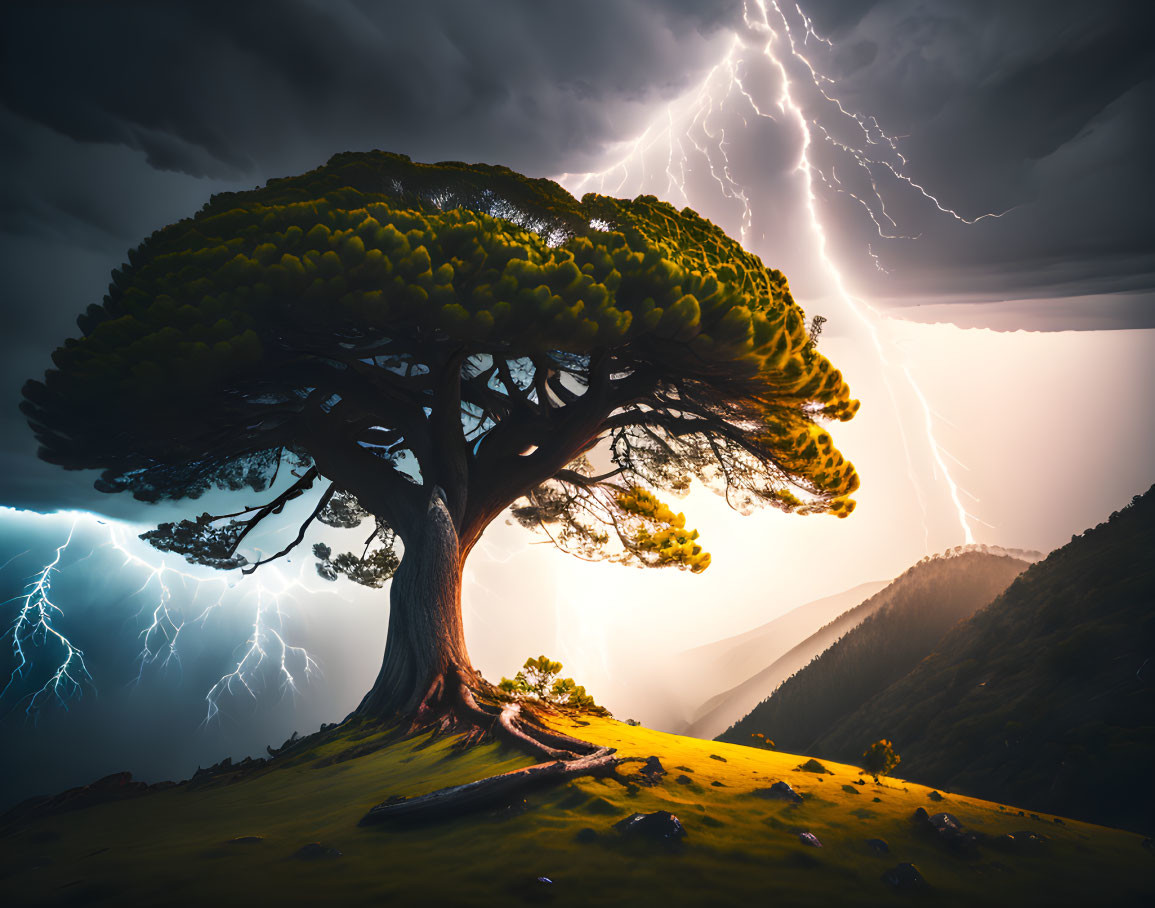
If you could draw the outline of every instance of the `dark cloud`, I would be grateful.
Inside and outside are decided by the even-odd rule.
[[[8,11],[0,76],[0,99],[10,110],[79,141],[120,144],[143,152],[151,167],[216,178],[273,174],[311,167],[335,151],[379,147],[405,151],[419,158],[469,156],[535,171],[545,164],[573,170],[596,157],[605,142],[623,138],[635,109],[685,88],[712,54],[710,37],[738,14],[735,2],[619,4],[610,0],[582,4],[521,2],[373,3],[338,2],[322,5],[294,0],[286,2],[100,5],[87,3],[27,5]]]
[[[8,318],[4,365],[0,372],[0,501],[29,507],[56,502],[130,514],[137,506],[93,493],[88,474],[64,474],[34,460],[34,442],[16,408],[23,381],[44,371],[52,349],[75,330],[74,316],[103,294],[109,272],[145,234],[196,210],[212,192],[240,189],[315,166],[338,151],[379,147],[424,159],[502,162],[535,176],[600,168],[616,144],[636,138],[666,102],[684,95],[720,57],[743,18],[738,0],[615,2],[314,3],[301,1],[234,3],[7,3],[0,14],[0,256]],[[1050,2],[1015,3],[895,0],[851,4],[815,0],[802,6],[834,46],[807,41],[806,52],[832,76],[848,108],[874,113],[907,155],[910,175],[966,217],[1011,208],[1006,217],[961,225],[882,172],[878,181],[906,240],[881,240],[854,200],[830,193],[819,200],[832,251],[856,291],[905,306],[931,299],[1051,298],[1126,293],[1138,301],[1155,289],[1155,220],[1148,150],[1155,145],[1152,32],[1155,10],[1151,4]],[[751,233],[762,253],[802,287],[817,282],[810,233],[797,229],[804,201],[795,169],[798,137],[782,124],[726,109],[712,123],[724,128],[732,168],[755,201]],[[717,199],[715,176],[701,169],[689,177],[703,187],[701,210],[735,233],[742,218],[732,199]],[[1134,303],[1112,309],[1111,325],[1148,324]],[[750,85],[774,83],[774,67],[745,73]],[[878,273],[864,250],[869,242],[890,274]]]
[[[881,295],[929,296],[944,293],[1039,296],[1155,288],[1155,185],[1147,158],[1155,140],[1151,112],[1155,107],[1155,5],[1128,3],[1023,2],[915,3],[887,0],[861,7],[818,0],[806,6],[819,30],[828,30],[836,45],[823,62],[836,78],[838,94],[850,108],[874,113],[892,135],[900,135],[909,175],[966,217],[1012,209],[1003,219],[985,219],[972,227],[946,222],[912,194],[898,195],[894,210],[904,232],[921,237],[918,242],[876,243],[892,276],[879,276],[864,262],[855,282]],[[838,243],[847,251],[871,240],[871,229],[861,218],[839,217]]]

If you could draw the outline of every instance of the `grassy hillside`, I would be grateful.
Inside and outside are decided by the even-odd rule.
[[[835,756],[860,752],[862,741],[889,736],[903,759],[902,771],[925,781],[1137,829],[1155,830],[1155,683],[1155,487],[1132,504],[1030,568],[992,604],[952,632],[916,670],[867,703],[814,744],[815,751]]]
[[[794,752],[810,752],[815,741],[873,696],[910,671],[933,650],[942,636],[960,620],[967,618],[1005,589],[1029,565],[1017,558],[974,551],[926,559],[910,569],[858,609],[870,609],[868,616],[779,686],[770,696],[718,737],[734,743],[746,743],[757,732],[776,742],[779,748]],[[851,759],[856,759],[872,739],[859,741]]]
[[[916,864],[938,905],[1085,904],[1141,904],[1152,892],[1153,857],[1138,835],[1025,813],[953,794],[937,802],[928,788],[891,779],[877,785],[852,767],[831,763],[827,774],[796,771],[803,757],[669,735],[604,719],[558,721],[559,727],[618,748],[621,756],[658,757],[668,773],[653,787],[587,778],[529,794],[528,803],[420,827],[357,826],[366,809],[393,794],[412,795],[525,764],[527,759],[493,744],[460,753],[448,739],[391,742],[375,729],[351,729],[232,782],[186,785],[124,801],[45,817],[11,830],[0,841],[0,885],[8,905],[160,905],[345,904],[515,905],[541,901],[556,905],[738,905],[755,899],[790,905],[886,905],[918,893],[896,892],[881,876],[904,861]],[[688,833],[679,845],[625,839],[612,825],[636,811],[676,813]],[[970,854],[950,849],[909,819],[919,807],[952,813],[968,828],[991,837]],[[804,799],[798,804],[763,799],[753,792],[785,779]],[[885,839],[890,853],[877,855],[866,842]],[[803,844],[798,833],[811,832],[823,847]],[[311,841],[316,857],[293,857]]]

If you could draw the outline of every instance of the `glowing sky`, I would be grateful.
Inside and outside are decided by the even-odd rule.
[[[515,527],[495,524],[466,567],[466,626],[472,657],[490,678],[512,672],[528,653],[553,655],[618,713],[660,723],[675,714],[656,668],[681,649],[760,625],[785,609],[866,581],[893,577],[919,558],[966,540],[1048,550],[1101,519],[1155,480],[1150,454],[1155,422],[1147,396],[1155,378],[1151,180],[1142,150],[1151,144],[1152,54],[1146,5],[909,3],[804,4],[815,32],[792,4],[655,2],[509,5],[480,22],[472,3],[280,5],[282,31],[270,38],[250,4],[224,15],[213,3],[143,8],[131,17],[78,10],[6,9],[0,70],[1,239],[8,316],[0,442],[0,503],[41,512],[73,507],[147,524],[179,513],[92,493],[90,475],[64,474],[35,460],[31,435],[10,405],[87,304],[100,298],[110,269],[147,232],[193,211],[211,194],[309,168],[341,149],[382,147],[425,159],[487,160],[558,179],[574,191],[651,192],[710,217],[787,275],[803,308],[828,319],[819,343],[865,403],[854,422],[836,427],[836,441],[864,475],[858,510],[849,521],[765,512],[742,518],[701,490],[680,504],[715,557],[702,577],[569,561]],[[375,675],[385,625],[383,594],[318,582],[302,559],[265,587],[303,577],[314,591],[285,600],[285,633],[316,657],[321,674],[298,700],[278,700],[277,664],[260,709],[226,695],[223,725],[198,733],[206,692],[242,658],[260,602],[255,579],[231,591],[217,617],[191,635],[181,672],[152,672],[126,694],[157,595],[148,569],[99,548],[60,577],[59,602],[97,680],[115,693],[20,733],[18,751],[31,760],[52,742],[119,727],[122,749],[105,741],[79,775],[114,770],[160,726],[173,734],[141,771],[179,773],[227,748],[243,751],[342,716]],[[64,540],[72,520],[0,510],[0,581],[13,596]],[[108,532],[85,519],[74,555],[92,552]],[[190,617],[195,586],[178,585],[172,599]]]

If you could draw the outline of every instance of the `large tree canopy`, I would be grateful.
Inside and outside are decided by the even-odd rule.
[[[224,568],[245,562],[236,551],[251,528],[324,478],[326,485],[311,519],[349,527],[372,515],[377,543],[419,535],[433,488],[441,489],[465,556],[490,521],[516,501],[515,515],[576,554],[701,569],[709,562],[682,519],[653,495],[653,490],[682,492],[695,476],[743,510],[760,502],[803,513],[849,514],[858,478],[819,422],[850,419],[858,408],[840,374],[816,348],[785,278],[696,214],[645,196],[629,201],[590,194],[577,201],[556,184],[487,165],[413,163],[403,156],[374,152],[339,154],[317,170],[246,192],[217,195],[197,214],[152,234],[114,274],[107,297],[78,318],[84,336],[64,342],[43,382],[26,384],[24,410],[41,442],[41,457],[69,468],[100,468],[99,488],[150,500],[198,496],[211,486],[264,489],[287,467],[296,481],[261,508],[168,526],[150,535],[154,543]],[[378,584],[398,563],[382,551],[335,558],[320,544],[321,572]]]

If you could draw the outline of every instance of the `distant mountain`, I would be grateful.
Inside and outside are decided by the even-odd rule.
[[[946,631],[987,604],[1028,567],[1027,561],[1009,555],[984,552],[973,547],[922,560],[857,609],[867,613],[828,648],[781,684],[773,694],[720,736],[719,740],[748,744],[752,733],[760,733],[773,740],[779,750],[797,753],[808,752],[814,742],[877,693],[905,675],[934,650]],[[835,628],[818,642],[836,636]],[[857,759],[865,744],[852,756]]]
[[[767,623],[746,632],[684,651],[677,656],[679,671],[697,679],[709,678],[715,689],[727,689],[744,681],[776,660],[830,621],[885,587],[889,581],[880,580],[860,584],[848,590],[801,605]]]
[[[856,600],[858,604],[843,611],[834,619],[739,684],[713,697],[695,712],[683,734],[703,738],[713,738],[751,710],[786,679],[803,668],[846,633],[860,624],[889,600],[885,595],[877,592],[887,585],[880,582],[862,585],[846,593],[810,604],[812,606],[846,602],[851,593],[865,591],[865,598]]]
[[[986,797],[1008,796],[1017,804],[1149,832],[1155,829],[1155,579],[1155,485],[1147,493],[1026,571],[992,604],[949,633],[916,669],[820,734],[811,752],[854,759],[869,742],[888,736],[901,756],[903,777]]]

